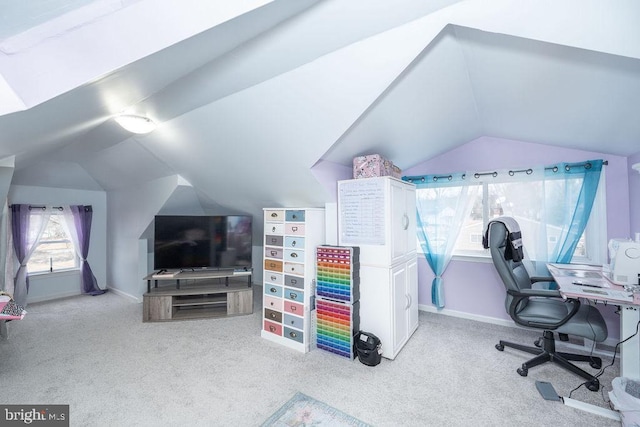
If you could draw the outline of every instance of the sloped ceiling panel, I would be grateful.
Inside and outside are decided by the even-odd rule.
[[[640,99],[640,60],[614,55],[490,33],[464,28],[456,27],[456,34],[463,48],[484,135],[529,141],[622,155],[637,153],[640,133],[640,120],[635,120],[634,100]]]
[[[396,34],[385,33],[327,55],[297,69],[201,108],[163,125],[158,131],[144,140],[145,146],[182,174],[187,180],[222,204],[230,203],[233,207],[252,212],[274,200],[286,205],[296,204],[313,205],[322,204],[328,197],[309,170],[320,157],[397,77],[423,48],[424,42],[418,40],[410,44],[398,44]],[[180,134],[172,132],[176,129],[180,129]]]
[[[85,168],[74,162],[42,160],[26,168],[15,171],[13,181],[19,185],[34,186],[51,186],[49,184],[53,182],[57,188],[64,188],[100,191],[104,189]]]
[[[247,13],[271,2],[270,0],[240,0],[232,2],[221,0],[203,2],[199,0],[183,0],[178,8],[172,0],[139,0],[127,5],[116,4],[112,12],[102,13],[103,9],[111,10],[113,1],[100,0],[43,24],[41,28],[35,28],[2,41],[0,47],[0,72],[24,101],[27,106],[33,106],[102,76],[107,73],[195,35],[205,30]],[[76,67],[68,66],[77,63]]]
[[[477,137],[481,132],[481,124],[477,115],[473,90],[468,77],[465,59],[452,29],[448,26],[417,58],[337,143],[323,156],[323,160],[348,165],[355,155],[378,153],[390,159],[401,168],[410,167],[422,159],[432,157]]]
[[[136,137],[127,140],[106,150],[101,151],[90,158],[82,162],[82,165],[105,190],[127,187],[131,182],[144,182],[175,174],[168,166],[147,151],[141,143],[146,137]]]

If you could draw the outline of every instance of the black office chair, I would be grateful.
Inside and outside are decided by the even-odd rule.
[[[518,325],[543,330],[543,336],[535,341],[535,347],[508,342],[501,340],[495,347],[502,352],[506,346],[536,355],[516,370],[522,376],[527,376],[529,368],[551,361],[587,380],[586,387],[592,391],[597,391],[600,383],[596,377],[571,363],[570,361],[588,362],[593,369],[600,369],[602,365],[601,359],[594,356],[557,352],[555,348],[554,332],[558,333],[563,341],[568,340],[568,335],[578,336],[598,342],[604,341],[607,337],[607,326],[602,316],[596,308],[587,304],[582,304],[576,299],[563,299],[558,289],[537,289],[535,283],[553,281],[553,278],[530,277],[522,262],[522,250],[518,224],[511,218],[502,217],[489,223],[484,242],[485,247],[489,247],[493,262],[507,290],[505,304],[509,315]]]

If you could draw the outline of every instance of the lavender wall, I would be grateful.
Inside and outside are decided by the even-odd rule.
[[[551,164],[557,162],[577,162],[592,159],[604,159],[610,163],[605,167],[607,199],[607,237],[630,237],[629,176],[627,158],[600,153],[554,147],[545,145],[486,137],[481,137],[462,146],[404,171],[404,175],[414,175],[452,172],[470,170],[487,170]],[[474,262],[453,260],[443,276],[444,282],[445,309],[474,317],[487,317],[495,319],[508,319],[504,306],[504,290],[500,280],[491,262]],[[421,258],[419,269],[419,301],[422,306],[432,307],[430,292],[431,282],[434,276],[425,260]],[[619,319],[612,307],[599,306],[608,323],[611,339],[619,339]]]
[[[640,172],[632,169],[632,165],[640,163],[640,152],[628,157],[629,187],[630,220],[631,227],[630,228],[632,235],[640,231]]]

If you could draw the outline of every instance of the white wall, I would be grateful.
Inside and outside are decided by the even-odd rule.
[[[60,206],[69,205],[91,205],[93,209],[93,216],[88,261],[101,289],[108,287],[107,276],[107,203],[106,193],[102,191],[95,191],[25,186],[10,186],[8,197],[9,204],[27,204]],[[79,271],[30,276],[30,285],[28,299],[29,303],[81,294],[80,275]]]
[[[146,291],[146,285],[140,273],[140,240],[154,217],[164,205],[178,185],[178,176],[174,175],[149,182],[137,187],[114,190],[107,192],[108,208],[108,282],[114,291],[141,301],[143,295]]]

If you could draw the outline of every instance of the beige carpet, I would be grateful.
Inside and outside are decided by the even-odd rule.
[[[377,426],[502,426],[507,425],[530,426],[618,426],[618,422],[542,399],[535,388],[535,380],[551,381],[560,395],[565,396],[581,382],[577,377],[549,364],[530,370],[528,378],[521,377],[514,371],[528,357],[516,351],[499,352],[493,347],[499,339],[525,342],[534,340],[537,334],[527,331],[421,312],[419,329],[394,362],[384,359],[380,365],[371,367],[317,349],[304,355],[260,338],[260,287],[256,287],[256,309],[253,315],[230,318],[164,323],[142,323],[142,306],[112,293],[94,297],[86,296],[30,305],[25,320],[9,324],[9,339],[0,341],[0,402],[7,404],[70,404],[71,426],[259,426],[299,391],[367,423]],[[602,394],[589,392],[583,387],[572,396],[606,407]],[[617,365],[607,370],[602,382],[608,386],[617,373]]]

